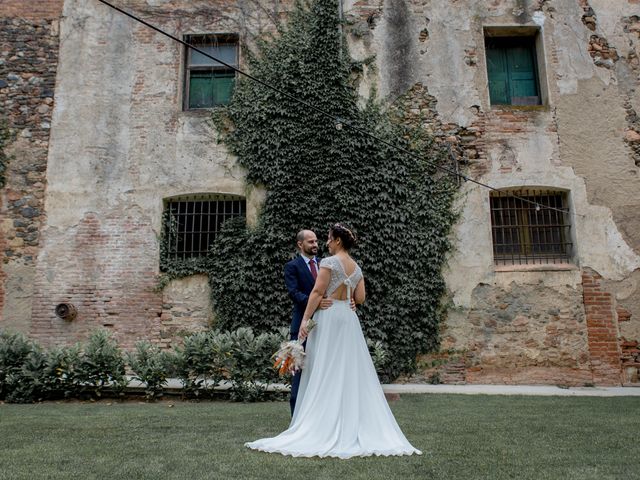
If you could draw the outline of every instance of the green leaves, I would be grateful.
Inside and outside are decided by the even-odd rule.
[[[295,235],[302,227],[315,230],[322,243],[329,224],[338,221],[352,225],[361,240],[353,254],[363,268],[367,284],[367,301],[359,313],[366,335],[387,352],[380,373],[387,380],[414,368],[416,355],[437,347],[441,316],[440,301],[446,289],[441,272],[450,245],[448,235],[455,218],[451,203],[457,186],[449,177],[434,178],[434,163],[443,162],[443,155],[424,131],[405,127],[402,110],[391,115],[371,98],[362,109],[351,74],[352,63],[339,32],[338,6],[334,0],[315,0],[303,5],[300,1],[278,39],[261,43],[260,51],[250,60],[252,74],[284,91],[341,118],[342,129],[336,129],[336,122],[280,93],[245,78],[238,82],[231,102],[212,116],[222,141],[246,171],[248,183],[264,185],[268,191],[257,226],[251,229],[238,222],[229,223],[200,267],[209,272],[218,328],[231,330],[249,326],[259,332],[289,325],[291,308],[283,280],[283,265],[295,255]],[[424,160],[405,154],[349,127],[354,125],[391,143],[409,150]],[[181,268],[174,266],[164,271],[178,272]]]
[[[98,329],[91,333],[87,344],[80,355],[77,376],[78,382],[84,391],[96,397],[101,397],[105,389],[119,393],[123,391],[128,382],[125,376],[125,364],[122,352],[112,335],[106,329]]]
[[[101,397],[105,391],[120,393],[127,384],[123,355],[116,342],[106,330],[95,330],[83,350],[80,344],[69,347],[59,347],[46,351],[36,343],[25,338],[22,334],[0,331],[0,400],[16,403],[32,402],[50,398],[72,397],[87,394],[96,397]]]
[[[135,375],[133,378],[145,384],[145,395],[147,400],[151,401],[162,396],[164,387],[167,383],[168,374],[171,370],[171,363],[172,357],[168,352],[162,351],[156,346],[144,341],[136,342],[135,348],[135,352],[126,352],[127,362]]]
[[[183,347],[176,349],[173,358],[174,372],[184,385],[183,394],[188,397],[213,396],[214,389],[227,381],[231,384],[230,396],[233,401],[253,401],[266,399],[269,384],[279,380],[276,371],[272,365],[271,356],[285,339],[287,330],[274,333],[263,333],[256,335],[251,328],[242,327],[234,331],[211,331],[198,333],[185,337]]]

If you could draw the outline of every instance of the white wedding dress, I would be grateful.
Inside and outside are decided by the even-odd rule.
[[[379,381],[356,313],[351,310],[349,299],[342,301],[335,300],[330,308],[316,311],[314,318],[317,324],[310,333],[307,340],[305,364],[302,374],[294,414],[288,429],[275,437],[262,439],[244,444],[250,448],[267,452],[275,452],[296,457],[337,457],[345,459],[357,456],[422,454],[409,443],[400,429],[388,405]],[[331,280],[326,293],[329,297],[341,284],[346,284],[349,298],[351,286],[355,287],[362,278],[361,268],[357,266],[352,274],[348,277],[340,260],[334,256],[322,260],[319,267],[331,269]]]

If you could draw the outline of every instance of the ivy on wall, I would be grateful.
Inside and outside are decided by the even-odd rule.
[[[323,244],[329,224],[342,221],[356,230],[360,244],[351,252],[363,268],[367,286],[367,302],[358,310],[367,338],[381,341],[388,353],[383,377],[391,378],[415,368],[416,355],[438,346],[438,326],[442,317],[441,300],[446,289],[441,272],[450,246],[448,235],[455,218],[452,206],[456,185],[452,178],[437,175],[431,163],[444,161],[433,140],[422,131],[403,126],[401,112],[392,116],[372,99],[362,108],[354,83],[354,68],[339,30],[338,7],[336,0],[313,0],[305,4],[299,2],[277,38],[259,45],[259,53],[250,59],[251,74],[341,118],[342,128],[330,119],[252,81],[239,78],[231,103],[213,114],[222,141],[246,170],[248,184],[266,186],[267,194],[256,225],[249,227],[239,220],[227,221],[208,258],[194,263],[191,273],[206,270],[209,274],[218,328],[232,330],[244,325],[267,332],[290,323],[291,304],[283,282],[283,265],[295,255],[295,234],[302,228],[314,229]],[[421,162],[348,127],[348,123],[408,149],[426,159]],[[186,275],[188,268],[163,264],[168,277]]]

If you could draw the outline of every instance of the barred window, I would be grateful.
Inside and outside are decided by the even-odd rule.
[[[520,265],[566,263],[570,261],[572,255],[571,228],[569,217],[567,196],[565,192],[541,190],[517,190],[492,193],[490,199],[494,261],[496,265]]]
[[[185,110],[207,108],[225,104],[229,102],[234,88],[236,74],[234,70],[190,48],[186,48],[185,83],[185,93],[184,106]],[[207,35],[190,35],[185,37],[185,41],[210,55],[223,61],[229,65],[238,67],[238,36],[231,34],[209,34]]]
[[[166,253],[170,259],[184,259],[205,256],[210,248],[225,221],[229,219],[239,217],[246,218],[246,201],[243,197],[232,195],[205,195],[176,197],[166,200],[165,206],[164,223]]]

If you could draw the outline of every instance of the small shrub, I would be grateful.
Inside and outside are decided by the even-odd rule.
[[[286,336],[282,331],[277,333],[264,333],[256,336],[251,328],[242,327],[230,333],[231,345],[230,369],[229,373],[232,384],[231,399],[237,401],[255,401],[264,400],[269,384],[281,381],[273,365],[271,357]]]
[[[47,361],[45,374],[47,383],[47,390],[49,398],[69,398],[77,396],[81,390],[79,371],[80,365],[81,347],[80,343],[70,347],[57,347],[50,350],[47,354]]]
[[[107,330],[99,329],[92,333],[86,346],[80,356],[77,377],[83,391],[97,397],[101,397],[107,387],[117,394],[121,394],[127,384],[127,380],[125,376],[125,362],[121,351],[116,342]]]
[[[214,389],[227,380],[231,383],[230,395],[232,400],[241,401],[256,401],[266,398],[269,385],[275,382],[283,382],[272,366],[271,356],[287,336],[286,328],[274,333],[264,333],[256,336],[252,329],[242,327],[234,331],[212,331],[193,334],[185,338],[182,346],[176,348],[173,357],[173,372],[183,383],[183,395],[189,397],[212,396]]]
[[[35,343],[20,333],[10,333],[3,330],[0,334],[0,400],[5,400],[12,403],[27,403],[43,399],[46,390],[45,371],[46,357],[41,348]]]
[[[227,376],[230,351],[230,342],[226,339],[225,335],[211,331],[194,333],[184,338],[183,346],[175,349],[173,360],[175,374],[181,381],[183,385],[183,395],[187,397],[198,397],[204,394],[211,396],[215,387],[219,385]]]
[[[367,345],[375,368],[379,375],[384,371],[385,367],[385,363],[387,359],[387,353],[381,341],[374,341],[367,338]]]
[[[128,364],[135,375],[135,379],[145,384],[145,396],[147,400],[154,400],[162,396],[164,387],[166,385],[172,357],[167,352],[163,352],[156,346],[144,341],[135,343],[136,352],[127,352],[126,356]]]

